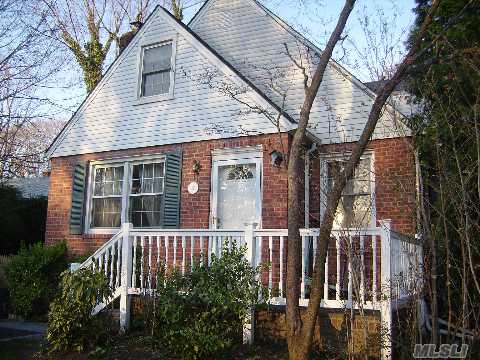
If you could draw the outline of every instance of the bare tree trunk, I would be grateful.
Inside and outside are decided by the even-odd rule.
[[[305,334],[302,330],[302,323],[299,306],[299,280],[301,261],[301,239],[299,231],[302,221],[300,191],[302,149],[308,123],[310,117],[311,109],[324,75],[327,66],[337,43],[340,39],[346,23],[355,3],[355,0],[346,0],[336,26],[321,56],[310,85],[306,87],[305,92],[306,96],[301,110],[298,127],[293,137],[289,158],[288,167],[288,250],[286,285],[287,289],[286,298],[286,313],[288,340],[289,355],[291,359],[304,359],[308,358],[311,348],[313,336],[313,331],[306,334],[308,338],[304,338]]]
[[[307,88],[305,100],[300,115],[300,120],[292,142],[288,170],[289,174],[288,193],[289,213],[287,279],[287,307],[286,312],[289,353],[290,359],[307,359],[311,350],[315,326],[321,299],[324,279],[324,266],[335,212],[347,180],[351,177],[373,133],[384,106],[396,86],[400,83],[408,68],[413,62],[422,42],[423,37],[432,20],[432,16],[438,7],[439,0],[434,1],[420,29],[416,39],[405,58],[397,68],[391,80],[386,83],[380,90],[374,102],[365,127],[344,169],[335,179],[333,188],[328,195],[326,210],[321,224],[313,272],[309,304],[303,322],[300,317],[298,280],[301,255],[301,240],[299,232],[301,217],[299,209],[300,201],[299,181],[300,177],[299,168],[302,145],[309,119],[311,109],[325,70],[335,45],[339,39],[355,2],[351,0],[346,2],[335,28],[323,53],[313,78],[311,86]]]

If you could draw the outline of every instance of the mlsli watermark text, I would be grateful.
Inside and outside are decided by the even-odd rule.
[[[468,344],[462,344],[461,346],[457,344],[442,344],[437,348],[435,344],[415,344],[413,356],[416,359],[428,358],[439,359],[462,359],[466,358],[468,351]]]

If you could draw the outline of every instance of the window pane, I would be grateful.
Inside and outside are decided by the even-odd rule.
[[[94,187],[94,196],[103,196],[103,183],[99,182],[95,182]]]
[[[104,172],[105,169],[101,168],[96,168],[95,171],[95,181],[98,182],[103,182],[103,178]]]
[[[168,93],[170,88],[170,72],[169,71],[165,72],[148,74],[144,74],[142,78],[143,83],[142,86],[142,96],[149,96]]]
[[[130,220],[135,227],[157,227],[161,226],[161,195],[149,195],[145,196],[130,196],[130,207],[129,216]]]
[[[134,197],[130,197],[130,205],[131,211],[141,211],[142,209],[142,197],[140,196],[136,196]]]
[[[116,181],[114,184],[114,189],[113,194],[116,195],[121,195],[122,193],[123,185],[123,181]]]
[[[155,180],[154,178],[153,191],[155,193],[163,193],[163,190],[164,182],[163,178],[156,178]]]
[[[119,227],[121,223],[121,198],[94,198],[92,205],[92,227]]]
[[[122,167],[118,167],[114,168],[115,172],[114,173],[114,179],[115,181],[119,181],[123,180],[124,169],[123,166]]]
[[[93,194],[95,196],[106,196],[121,195],[123,191],[123,164],[122,166],[103,168],[95,168],[95,174]]]
[[[105,181],[113,181],[114,179],[114,168],[106,168],[105,171]]]
[[[143,73],[148,73],[157,71],[168,70],[171,68],[171,63],[172,47],[171,43],[166,45],[149,48],[144,50],[144,56]]]
[[[153,191],[153,180],[151,179],[144,179],[142,185],[142,193],[152,193]]]
[[[141,192],[141,180],[132,180],[132,187],[131,192],[132,194],[136,194]]]
[[[134,227],[142,227],[141,220],[141,212],[132,212],[130,216],[130,220]]]
[[[153,164],[145,164],[144,167],[143,172],[144,170],[143,177],[146,178],[153,178]]]
[[[132,178],[133,179],[140,179],[142,177],[142,173],[143,165],[139,164],[141,165],[133,165]]]
[[[108,196],[113,195],[113,182],[105,182],[104,186],[104,190],[103,194],[104,196]]]
[[[162,162],[160,163],[158,163],[154,164],[154,177],[163,177],[164,175],[164,163]]]

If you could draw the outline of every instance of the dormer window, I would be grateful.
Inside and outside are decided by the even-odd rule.
[[[140,98],[153,97],[162,97],[166,95],[172,95],[173,91],[174,69],[173,63],[174,45],[172,41],[143,47],[142,52],[141,84],[140,89]]]

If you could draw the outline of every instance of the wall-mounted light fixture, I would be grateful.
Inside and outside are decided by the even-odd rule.
[[[271,160],[271,164],[278,167],[280,166],[284,159],[284,157],[282,153],[276,150],[275,150],[270,153]]]
[[[200,165],[199,161],[195,160],[193,162],[192,169],[193,173],[198,176],[199,173],[201,169],[201,165]]]

